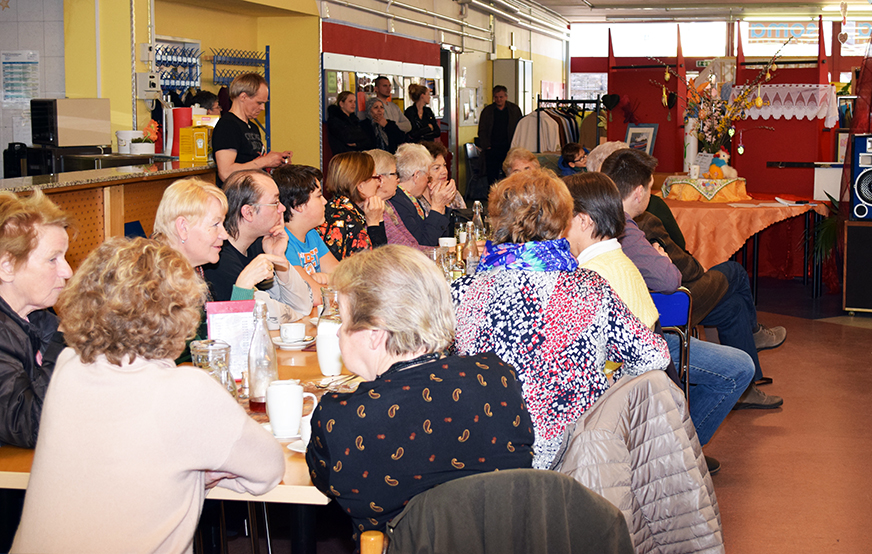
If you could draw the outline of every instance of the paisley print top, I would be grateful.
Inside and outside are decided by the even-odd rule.
[[[324,394],[312,417],[312,437],[306,455],[313,483],[351,515],[357,531],[381,529],[416,495],[444,482],[474,474],[502,469],[531,468],[533,435],[532,424],[524,404],[514,371],[492,353],[468,357],[448,357],[400,370],[393,368],[374,381],[362,383],[354,394]]]

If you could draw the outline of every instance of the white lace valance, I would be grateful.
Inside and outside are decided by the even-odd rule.
[[[801,84],[788,84],[784,85],[760,85],[760,93],[765,105],[761,108],[752,107],[748,111],[748,116],[752,119],[790,118],[825,119],[826,127],[832,127],[838,124],[838,108],[834,85]],[[735,100],[745,87],[741,86],[732,88],[731,101]],[[751,98],[756,98],[756,91],[751,93]]]

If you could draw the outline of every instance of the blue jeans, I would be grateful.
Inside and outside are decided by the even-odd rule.
[[[736,262],[729,261],[717,265],[711,268],[724,274],[727,278],[729,286],[724,296],[714,309],[700,322],[704,325],[716,327],[720,343],[741,350],[750,356],[754,366],[754,381],[760,380],[763,376],[752,332],[757,328],[757,314],[750,288],[748,275],[744,268]]]
[[[690,367],[690,396],[688,400],[690,411],[701,445],[705,445],[731,410],[749,384],[754,373],[754,366],[748,355],[737,349],[692,338],[689,349]],[[668,333],[665,336],[673,362],[678,368],[680,341],[676,334]]]

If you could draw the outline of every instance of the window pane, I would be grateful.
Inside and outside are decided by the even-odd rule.
[[[674,57],[677,53],[677,23],[580,23],[571,25],[570,57],[606,57],[608,53],[608,32],[611,28],[614,54],[619,57],[649,56],[656,57]],[[686,22],[680,24],[683,54],[688,57],[718,57],[724,55],[726,40],[726,24],[722,22]]]
[[[818,22],[809,20],[799,21],[739,22],[739,32],[741,37],[744,55],[748,57],[770,57],[776,53],[788,39],[792,38],[791,42],[781,50],[781,56],[802,58],[809,59],[816,58],[818,53]],[[832,27],[832,22],[824,20],[823,25],[824,35],[825,55],[830,56],[830,50]]]

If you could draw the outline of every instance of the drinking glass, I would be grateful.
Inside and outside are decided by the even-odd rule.
[[[220,340],[201,340],[191,342],[190,347],[192,361],[195,366],[205,371],[224,387],[233,397],[237,399],[237,387],[229,368],[230,352],[230,344]]]

